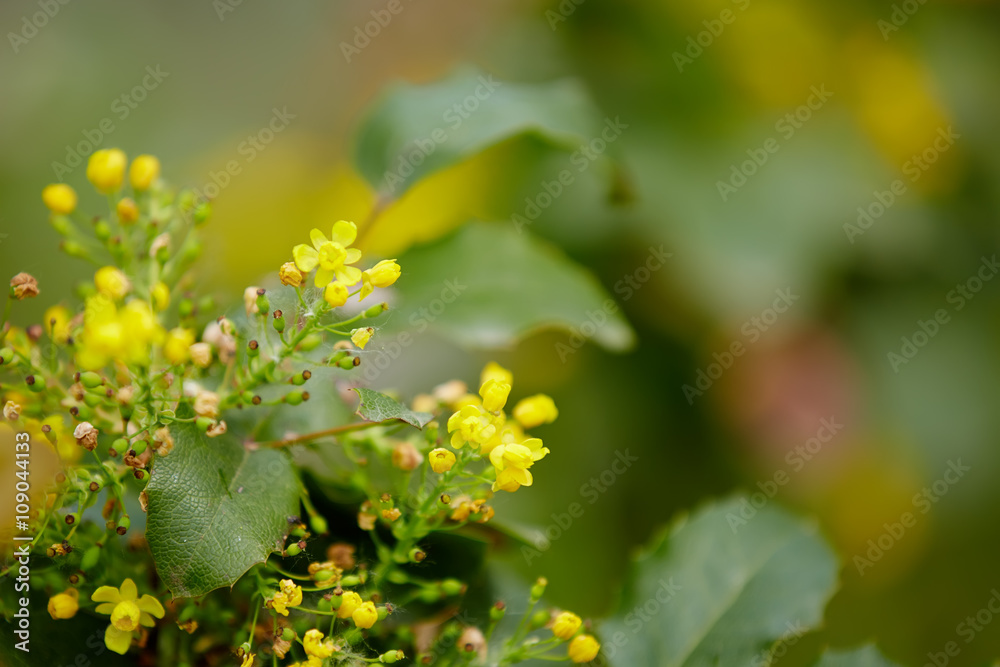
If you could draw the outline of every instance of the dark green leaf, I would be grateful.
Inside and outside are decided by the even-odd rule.
[[[766,651],[777,639],[797,637],[821,621],[825,604],[836,590],[837,560],[813,524],[804,522],[769,504],[744,518],[739,500],[730,499],[708,506],[676,523],[665,537],[638,558],[626,584],[618,613],[601,628],[605,653],[613,666],[654,665],[665,667],[753,664],[766,656]]]
[[[170,429],[176,445],[168,456],[157,458],[146,490],[148,498],[147,538],[159,575],[175,597],[200,596],[220,587],[232,585],[254,564],[264,561],[271,552],[280,549],[289,526],[288,517],[298,514],[300,484],[286,455],[278,450],[248,450],[231,435],[208,439],[192,423],[177,423]]]
[[[421,429],[433,418],[432,414],[413,411],[389,397],[376,391],[365,388],[354,388],[361,400],[357,414],[367,421],[372,422],[381,422],[391,420],[399,420]]]

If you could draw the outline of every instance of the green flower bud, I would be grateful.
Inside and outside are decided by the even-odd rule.
[[[65,236],[69,234],[73,231],[74,227],[69,218],[63,215],[52,215],[50,218],[50,222],[52,226],[58,234]]]
[[[0,348],[0,365],[11,365],[15,363],[15,358],[14,353],[12,349],[8,347],[3,347],[5,348]]]
[[[402,650],[392,650],[379,656],[379,662],[386,664],[392,664],[405,658],[405,656]]]
[[[285,548],[285,556],[296,556],[301,553],[301,549],[297,543],[294,543]]]
[[[199,430],[204,433],[214,424],[214,420],[210,418],[206,417],[198,417],[196,420],[196,425]]]
[[[86,571],[91,569],[96,566],[99,560],[101,552],[101,548],[95,545],[89,548],[85,551],[80,564],[80,569]]]
[[[369,318],[375,317],[388,310],[389,308],[388,304],[383,302],[383,303],[373,306],[367,309],[364,313],[364,317]]]
[[[550,612],[543,610],[537,610],[532,616],[530,620],[530,625],[531,629],[537,629],[545,626],[551,618]]]
[[[426,557],[426,553],[422,550],[418,548],[414,548],[409,551],[408,558],[409,562],[419,563],[423,561]]]
[[[101,218],[94,223],[94,233],[97,238],[102,241],[107,241],[111,235],[111,228],[108,222]]]
[[[194,312],[194,303],[189,299],[186,298],[179,301],[178,306],[178,313],[181,318],[187,318],[192,316]]]
[[[357,366],[361,363],[360,357],[352,357],[348,356],[341,359],[338,363],[338,365],[341,369],[348,370],[352,369]]]
[[[336,599],[338,602],[337,606],[339,607],[340,597],[328,598],[324,596],[319,599],[318,606],[319,610],[324,612],[333,610],[333,599]]]
[[[263,318],[270,310],[270,304],[264,288],[259,288],[257,291],[256,304],[260,314]]]
[[[548,583],[546,578],[540,576],[530,590],[531,602],[537,602],[543,596]]]
[[[331,365],[337,365],[345,358],[349,357],[349,352],[346,350],[338,350],[331,356],[328,363]]]
[[[85,404],[91,407],[96,407],[103,402],[103,397],[92,393],[88,393],[83,395],[83,400]]]
[[[282,632],[281,637],[282,640],[290,642],[295,638],[295,631],[289,627],[285,627]]]
[[[252,339],[248,344],[247,348],[247,352],[248,356],[252,358],[256,358],[260,354],[259,345],[258,341]]]
[[[85,388],[95,388],[101,386],[104,382],[102,377],[97,373],[90,371],[79,373],[79,381]]]
[[[316,572],[313,578],[317,583],[321,583],[330,580],[334,576],[334,572],[329,570],[321,570]]]
[[[140,439],[132,444],[132,449],[137,456],[141,454],[147,449],[148,444],[146,440],[142,440]],[[126,443],[124,446],[127,447],[127,441],[121,440]],[[119,449],[119,451],[126,451],[123,449]]]
[[[281,333],[285,330],[286,324],[283,314],[282,310],[276,310],[273,314],[272,326],[277,332]]]
[[[30,375],[25,378],[25,381],[31,391],[37,393],[45,390],[46,386],[45,380],[42,376]]]
[[[299,350],[307,352],[316,349],[322,342],[322,336],[316,333],[314,333],[306,336],[299,345]]]
[[[328,523],[324,517],[318,515],[310,516],[310,525],[313,531],[318,534],[326,534],[328,531]]]
[[[442,581],[441,586],[442,591],[447,595],[452,596],[458,595],[464,591],[465,587],[463,583],[456,579],[449,578]]]
[[[201,202],[195,206],[194,213],[194,219],[197,224],[200,225],[206,222],[210,217],[212,212],[211,205],[207,202]]]
[[[356,586],[362,583],[360,579],[357,575],[346,575],[341,580],[341,585],[345,587],[351,587]]]
[[[294,391],[287,394],[284,398],[284,400],[287,404],[295,406],[299,405],[303,402],[303,398],[304,392],[300,391]]]
[[[130,526],[130,520],[128,516],[123,516],[119,521],[116,527],[116,531],[118,535],[123,535],[129,530]]]
[[[497,601],[491,608],[489,613],[491,621],[498,622],[505,616],[506,606],[503,601]]]
[[[65,240],[60,245],[61,249],[68,255],[72,257],[83,258],[87,258],[87,251],[82,245],[75,241]]]

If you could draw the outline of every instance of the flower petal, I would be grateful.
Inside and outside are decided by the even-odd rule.
[[[97,606],[95,610],[97,613],[110,615],[114,609],[118,605],[113,602],[105,602]]]
[[[150,595],[146,594],[139,600],[137,605],[141,611],[152,615],[158,618],[163,618],[165,611],[158,599]]]
[[[310,231],[310,237],[313,247],[318,250],[322,244],[328,242],[328,240],[321,230],[314,228]]]
[[[361,270],[355,267],[347,266],[342,266],[336,273],[338,280],[348,286],[354,285],[361,280],[362,276]]]
[[[138,596],[137,588],[132,579],[127,578],[123,581],[119,590],[123,600],[132,601],[136,600]]]
[[[123,655],[127,652],[132,640],[132,632],[121,631],[109,624],[105,634],[105,643],[108,649],[117,653]]]
[[[122,598],[118,588],[107,586],[101,586],[93,593],[91,599],[97,602],[107,602],[116,604],[122,600]]]
[[[334,277],[334,271],[320,268],[315,275],[315,285],[320,288],[324,287],[332,281]]]
[[[361,259],[362,253],[359,249],[355,248],[347,248],[346,252],[346,256],[344,260],[344,264],[352,264],[357,262]]]
[[[301,244],[293,247],[293,258],[297,267],[302,271],[307,273],[318,265],[319,254],[317,250],[307,245]]]
[[[357,226],[352,222],[341,220],[334,224],[332,232],[332,236],[331,240],[344,246],[345,248],[353,243],[357,235]]]

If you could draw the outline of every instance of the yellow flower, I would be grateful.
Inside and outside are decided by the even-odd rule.
[[[491,379],[501,383],[512,384],[513,380],[512,373],[495,362],[491,362],[486,365],[482,372],[480,381],[481,385],[486,383]]]
[[[558,411],[553,401],[548,395],[539,394],[531,397],[525,398],[518,402],[513,411],[513,416],[525,428],[532,428],[552,422],[558,417]]]
[[[362,273],[362,280],[363,284],[362,289],[359,295],[359,300],[362,300],[374,291],[375,287],[382,288],[389,287],[397,281],[401,273],[401,269],[395,259],[390,260],[382,260],[370,269]]]
[[[369,601],[363,603],[356,609],[352,613],[352,618],[355,624],[358,628],[367,629],[371,628],[378,619],[378,613],[373,602]]]
[[[138,599],[136,584],[130,579],[125,579],[120,588],[101,586],[92,594],[92,600],[100,603],[96,609],[97,613],[110,614],[111,622],[105,633],[105,644],[112,651],[124,655],[127,651],[131,642],[133,632],[141,626],[152,627],[156,624],[152,617],[160,618],[164,617],[164,609],[157,599],[147,594]]]
[[[450,417],[447,424],[448,430],[452,434],[451,441],[452,447],[459,448],[468,442],[475,446],[483,445],[497,434],[498,425],[502,425],[501,418],[489,414],[482,407],[475,405],[466,405]]]
[[[131,283],[125,274],[115,266],[106,266],[97,270],[94,278],[94,282],[98,292],[114,300],[121,300],[131,289]]]
[[[565,640],[571,639],[576,633],[582,625],[582,621],[580,617],[570,612],[561,612],[555,619],[551,628],[554,635],[560,639]]]
[[[130,183],[135,191],[143,191],[149,189],[154,181],[158,178],[160,171],[160,161],[154,156],[146,154],[137,157],[133,160],[129,172]]]
[[[71,315],[69,310],[64,306],[58,304],[47,309],[43,316],[43,321],[46,332],[52,339],[58,343],[66,343],[70,334],[70,325]]]
[[[348,298],[348,291],[345,285],[338,281],[327,283],[324,293],[324,299],[330,306],[336,308],[344,305]]]
[[[77,205],[77,194],[73,188],[65,184],[51,184],[44,188],[42,195],[43,202],[50,211],[57,214],[67,215],[73,212]]]
[[[113,359],[119,359],[125,362],[145,366],[149,361],[149,346],[162,340],[164,334],[161,326],[145,301],[133,300],[120,309],[108,298],[99,294],[87,299],[84,318],[84,327],[77,353],[77,362],[83,370],[96,370],[104,366]]]
[[[570,659],[575,663],[583,663],[592,661],[596,658],[600,650],[600,645],[594,637],[590,635],[580,635],[572,640],[569,646],[568,653]]]
[[[301,586],[295,585],[292,580],[285,579],[280,581],[280,590],[276,592],[270,602],[272,608],[281,615],[288,616],[288,607],[294,607],[302,604],[302,591]]]
[[[294,262],[286,262],[279,268],[279,277],[280,281],[283,285],[297,287],[301,285],[304,281],[304,276]]]
[[[62,619],[70,619],[75,615],[79,607],[78,601],[79,593],[76,588],[70,588],[65,591],[51,597],[48,602],[47,609],[53,620]]]
[[[351,341],[360,349],[364,349],[365,347],[372,337],[374,333],[374,329],[370,327],[366,328],[361,328],[352,330]]]
[[[504,408],[511,389],[511,385],[507,383],[503,383],[493,379],[489,379],[481,387],[479,393],[483,400],[483,406],[486,411],[493,413],[497,413]]]
[[[181,328],[174,328],[167,334],[166,341],[164,345],[164,355],[169,362],[173,365],[178,365],[183,363],[189,359],[190,355],[190,347],[195,341],[195,334],[193,330]]]
[[[355,610],[361,606],[362,600],[359,594],[353,591],[346,591],[341,597],[341,604],[337,611],[337,616],[342,619],[351,618]]]
[[[164,282],[160,281],[155,284],[151,291],[151,295],[154,306],[157,311],[163,311],[170,305],[170,289]]]
[[[241,667],[252,667],[255,658],[255,654],[247,653],[243,658],[241,665]]]
[[[310,235],[312,246],[302,244],[293,247],[293,257],[296,265],[302,272],[307,273],[318,268],[314,279],[316,287],[324,287],[335,278],[346,285],[353,285],[361,279],[361,271],[355,267],[347,266],[360,260],[362,251],[349,247],[357,235],[357,229],[354,223],[341,220],[334,224],[330,240],[318,229],[311,230]]]
[[[100,193],[109,194],[116,192],[120,187],[123,181],[127,160],[125,153],[118,149],[103,149],[94,152],[89,158],[86,175],[88,179]]]
[[[323,633],[316,629],[310,629],[305,634],[303,638],[303,646],[305,651],[310,658],[324,659],[332,655],[335,649],[332,639],[329,638],[323,642]]]
[[[139,210],[134,200],[130,198],[126,197],[117,202],[116,210],[119,220],[122,225],[129,225],[137,221],[139,217]]]
[[[497,480],[492,487],[494,491],[501,490],[512,492],[523,486],[531,486],[534,481],[529,469],[535,461],[541,460],[550,451],[542,446],[541,439],[531,438],[520,443],[516,443],[509,440],[495,447],[489,454],[490,459],[497,473]]]
[[[440,474],[448,471],[452,469],[456,462],[456,456],[451,451],[441,448],[433,449],[429,454],[429,462],[434,472]]]

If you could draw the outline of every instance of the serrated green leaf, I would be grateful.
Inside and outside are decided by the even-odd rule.
[[[884,657],[875,645],[869,644],[858,648],[847,650],[827,650],[814,665],[814,667],[898,667],[898,664],[890,661]]]
[[[400,259],[405,276],[395,285],[404,296],[399,320],[425,328],[430,327],[466,346],[493,348],[507,346],[527,335],[543,329],[561,329],[578,332],[581,340],[590,339],[612,350],[625,350],[634,343],[634,332],[621,314],[619,307],[590,273],[567,258],[557,249],[527,233],[519,233],[511,223],[471,223],[437,243],[413,249]]]
[[[743,520],[738,499],[729,499],[708,506],[677,523],[665,537],[638,558],[626,584],[618,613],[602,627],[604,651],[613,666],[652,665],[664,667],[754,664],[777,639],[803,633],[821,622],[824,606],[836,588],[838,566],[834,554],[812,525],[768,504],[751,518]]]
[[[148,511],[146,537],[160,577],[175,597],[200,596],[220,587],[231,586],[254,564],[264,561],[270,553],[279,549],[288,530],[288,517],[299,513],[300,484],[286,455],[274,450],[248,450],[231,434],[209,439],[191,423],[176,423],[170,428],[176,446],[167,457],[157,457],[147,489]]]
[[[433,418],[432,414],[413,411],[389,397],[376,391],[365,388],[354,388],[360,399],[360,404],[356,413],[368,422],[380,422],[392,420],[399,420],[421,429]]]
[[[600,127],[600,115],[581,84],[573,80],[528,84],[500,81],[478,70],[465,68],[440,81],[428,84],[401,83],[390,87],[374,106],[359,129],[355,156],[360,172],[378,190],[399,197],[409,186],[429,174],[451,165],[512,137],[530,134],[559,147],[574,148],[584,140],[589,140]]]

